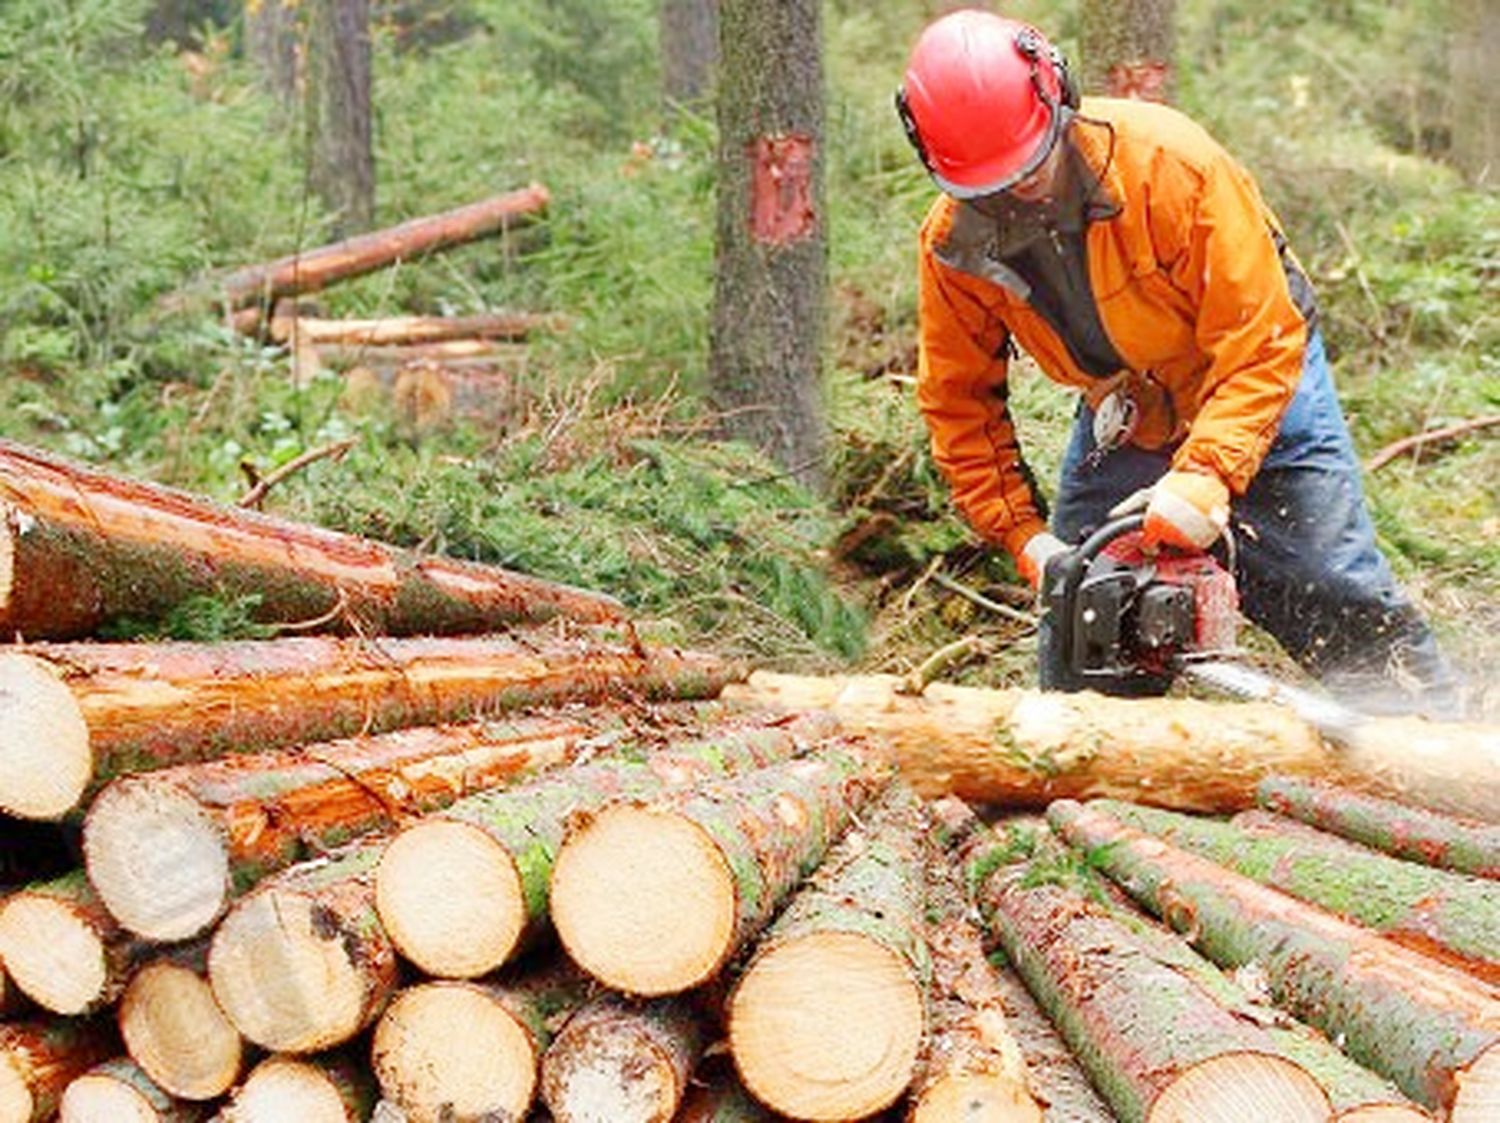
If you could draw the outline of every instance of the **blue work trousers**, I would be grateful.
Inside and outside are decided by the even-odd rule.
[[[1365,712],[1423,712],[1435,717],[1457,717],[1460,705],[1458,685],[1425,620],[1402,592],[1377,544],[1362,489],[1360,468],[1330,374],[1321,337],[1313,331],[1307,345],[1301,381],[1274,442],[1245,495],[1233,500],[1231,524],[1237,546],[1237,580],[1244,615],[1275,637],[1285,650],[1345,703]],[[1094,458],[1093,411],[1081,406],[1064,460],[1052,522],[1053,533],[1066,542],[1078,542],[1086,530],[1102,525],[1112,505],[1158,479],[1169,469],[1172,449],[1149,451],[1129,445]]]

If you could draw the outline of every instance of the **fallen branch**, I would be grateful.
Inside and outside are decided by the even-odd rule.
[[[1417,451],[1428,444],[1449,440],[1492,426],[1500,425],[1500,413],[1471,419],[1440,428],[1417,433],[1390,443],[1367,460],[1365,467],[1367,472],[1373,472],[1405,454]]]
[[[253,485],[238,501],[237,505],[245,508],[258,509],[270,489],[304,468],[320,460],[330,458],[338,461],[357,443],[358,437],[348,437],[306,451],[264,476],[258,476]]]

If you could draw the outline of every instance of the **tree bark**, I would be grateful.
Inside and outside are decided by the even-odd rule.
[[[1452,160],[1473,184],[1493,191],[1500,182],[1500,93],[1494,81],[1495,68],[1500,64],[1500,3],[1495,0],[1460,0],[1453,10],[1450,58],[1453,121]]]
[[[158,942],[190,939],[216,922],[232,896],[246,892],[266,876],[365,834],[394,829],[400,822],[443,807],[464,796],[510,783],[570,760],[591,747],[591,734],[604,731],[565,718],[528,718],[509,724],[499,722],[407,729],[169,768],[115,779],[94,798],[84,819],[84,849],[89,876],[109,912],[129,931]]]
[[[929,999],[931,1031],[920,1069],[912,1084],[909,1123],[941,1123],[964,1118],[965,1112],[988,1123],[1043,1123],[1045,1116],[1032,1092],[1026,1062],[1006,1016],[1008,1002],[996,970],[986,957],[980,931],[971,919],[958,874],[947,855],[929,857],[926,937],[932,960],[932,981]]]
[[[1272,773],[1320,778],[1356,790],[1412,801],[1440,810],[1500,823],[1500,733],[1492,726],[1392,718],[1366,721],[1354,746],[1332,749],[1290,711],[1273,705],[1172,699],[1143,699],[930,685],[918,696],[904,694],[898,676],[805,677],[755,672],[746,684],[725,690],[726,698],[802,711],[821,708],[831,710],[850,731],[875,735],[892,746],[903,774],[922,795],[954,794],[976,802],[1038,808],[1057,798],[1115,797],[1188,811],[1223,813],[1251,808],[1258,779]]]
[[[1011,968],[997,971],[997,983],[1004,997],[1006,1015],[1026,1065],[1029,1084],[1044,1107],[1044,1123],[1116,1123],[1116,1117],[1099,1098],[1071,1051]]]
[[[318,291],[332,283],[487,236],[508,231],[511,225],[545,209],[550,197],[544,185],[535,184],[442,213],[420,217],[401,224],[266,262],[243,267],[210,280],[197,291],[180,291],[168,295],[162,302],[162,312],[192,310],[206,295],[234,310],[253,304],[273,305],[277,298]]]
[[[311,638],[220,643],[35,645],[0,657],[0,809],[33,817],[62,816],[90,788],[118,775],[220,756],[232,751],[259,751],[353,734],[466,719],[532,705],[638,696],[658,698],[711,696],[721,688],[728,669],[710,656],[657,650],[537,637],[363,641]]]
[[[681,108],[692,109],[706,103],[712,89],[719,56],[718,32],[718,0],[661,0],[658,24],[663,96],[669,114]]]
[[[343,237],[370,229],[375,214],[375,172],[373,146],[372,65],[369,0],[311,0],[308,18],[308,78],[304,92],[307,135],[309,184],[332,217],[337,235]]]
[[[140,1067],[128,1059],[117,1058],[96,1066],[69,1084],[61,1098],[59,1123],[117,1123],[128,1120],[132,1123],[197,1123],[208,1118],[212,1110],[209,1106],[175,1099],[154,1083]]]
[[[372,871],[382,849],[378,844],[365,844],[329,859],[314,860],[281,872],[235,904],[214,933],[207,962],[213,994],[229,1019],[247,1039],[273,1052],[316,1053],[350,1040],[378,1017],[398,985],[396,953],[375,915]]]
[[[116,1020],[128,1054],[153,1082],[173,1096],[192,1101],[212,1100],[228,1092],[240,1076],[245,1057],[244,1040],[214,998],[208,978],[207,939],[167,949],[143,964],[131,977],[117,1005]]]
[[[925,940],[925,879],[929,827],[917,798],[903,785],[896,785],[877,803],[865,825],[853,828],[830,852],[814,880],[800,891],[768,930],[734,988],[728,1004],[729,1042],[737,1069],[748,1090],[774,1110],[802,1120],[860,1119],[893,1105],[912,1081],[927,1029],[925,1006],[933,968]]]
[[[1070,844],[1088,851],[1091,861],[1226,970],[1255,964],[1265,972],[1276,1004],[1339,1040],[1353,1059],[1394,1081],[1408,1096],[1460,1123],[1489,1118],[1500,1099],[1500,993],[1459,972],[1331,915],[1067,800],[1056,802],[1048,817]]]
[[[41,1123],[54,1118],[64,1090],[71,1081],[118,1052],[118,1043],[107,1021],[57,1018],[51,1020],[0,1023],[0,1119],[22,1123]]]
[[[691,1002],[676,997],[636,1003],[617,995],[605,994],[573,1014],[549,1046],[541,1062],[541,1096],[556,1123],[586,1123],[606,1119],[614,1123],[672,1123],[688,1089],[691,1074],[709,1038]]]
[[[453,369],[515,369],[524,367],[528,352],[524,344],[478,338],[455,339],[411,344],[369,344],[350,342],[328,342],[315,345],[322,365],[346,368],[360,365],[386,370],[418,362],[438,363]]]
[[[538,936],[548,919],[548,882],[571,815],[586,813],[614,798],[647,799],[666,791],[787,760],[830,731],[829,723],[813,719],[785,728],[727,727],[696,740],[679,739],[648,755],[620,754],[616,759],[573,768],[513,790],[475,795],[400,831],[389,844],[376,875],[377,905],[384,925],[402,954],[426,973],[444,977],[476,977],[496,969]]]
[[[298,341],[315,344],[339,344],[362,347],[381,347],[473,341],[524,341],[532,331],[554,329],[561,325],[557,317],[523,313],[497,313],[463,316],[403,316],[374,319],[333,320],[282,314],[279,309],[270,324],[270,337],[279,342]]]
[[[287,0],[246,0],[244,7],[244,21],[246,52],[257,64],[260,84],[275,103],[283,119],[289,117],[297,98],[299,57],[296,8]]]
[[[1262,807],[1404,859],[1479,877],[1500,880],[1500,826],[1462,819],[1294,777],[1265,778],[1257,787],[1257,799]]]
[[[1500,892],[1489,882],[1436,871],[1369,851],[1362,852],[1339,838],[1319,837],[1299,825],[1246,813],[1229,824],[1107,800],[1091,802],[1088,808],[1232,870],[1382,934],[1394,942],[1465,971],[1492,985],[1500,985]]]
[[[0,440],[0,630],[34,640],[88,637],[123,619],[150,623],[194,596],[256,597],[255,618],[278,625],[328,617],[326,629],[381,634],[476,633],[559,616],[590,623],[620,623],[626,613],[615,598],[490,566],[437,556],[423,556],[368,539],[214,503],[186,492],[120,476]]]
[[[552,870],[550,916],[569,957],[600,981],[625,993],[652,996],[681,992],[713,979],[736,951],[767,925],[782,901],[810,874],[861,807],[891,779],[887,760],[860,742],[833,739],[807,757],[652,799],[629,798],[573,815]]]
[[[709,361],[712,398],[728,435],[758,447],[800,481],[817,488],[826,480],[821,357],[825,312],[827,233],[823,196],[824,93],[821,54],[820,4],[813,0],[786,0],[772,5],[749,0],[719,0],[721,64],[717,104],[719,135],[715,287]]]
[[[255,1067],[223,1110],[219,1123],[283,1123],[292,1119],[300,1123],[357,1123],[372,1118],[376,1101],[375,1081],[363,1059],[341,1051],[310,1057],[271,1056]]]
[[[1169,103],[1175,100],[1175,0],[1085,0],[1081,7],[1082,24],[1083,88],[1091,93]]]

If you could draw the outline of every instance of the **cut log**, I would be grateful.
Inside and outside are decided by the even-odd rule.
[[[61,816],[94,785],[123,773],[145,771],[241,751],[259,751],[360,733],[462,720],[530,705],[626,696],[701,698],[715,694],[735,671],[715,657],[658,649],[644,651],[594,640],[521,635],[512,638],[355,640],[312,637],[219,643],[39,645],[0,656],[0,811]]]
[[[932,962],[932,981],[929,997],[930,1037],[911,1091],[910,1123],[1044,1123],[1043,1110],[1031,1090],[1025,1060],[1006,1018],[1006,998],[995,969],[986,958],[981,933],[973,920],[952,862],[945,856],[931,855],[928,870],[927,940]]]
[[[175,1097],[196,1101],[211,1100],[227,1092],[239,1077],[244,1060],[244,1041],[213,996],[207,972],[207,939],[165,951],[139,968],[132,976],[118,1004],[117,1021],[128,1054],[157,1085]]]
[[[118,1042],[106,1021],[59,1018],[48,1020],[0,1024],[0,1123],[37,1123],[54,1118],[64,1089],[74,1079],[118,1053]]]
[[[1492,726],[1391,718],[1365,721],[1356,744],[1337,750],[1325,746],[1313,730],[1285,708],[1263,704],[1209,702],[1190,699],[1126,699],[1098,695],[971,688],[932,683],[920,696],[903,695],[901,676],[806,677],[756,672],[745,685],[726,690],[726,698],[804,711],[823,707],[836,714],[850,731],[878,735],[891,744],[904,775],[922,795],[954,794],[977,802],[1041,808],[1054,798],[1114,797],[1182,810],[1220,813],[1253,807],[1256,782],[1268,772],[1317,778],[1351,788],[1488,821],[1500,821],[1500,731]]]
[[[424,360],[396,365],[367,361],[345,371],[344,403],[358,412],[387,407],[402,424],[416,431],[429,431],[460,421],[489,424],[493,433],[504,431],[518,414],[518,401],[515,377],[487,359],[438,362]]]
[[[436,342],[405,345],[379,345],[336,343],[318,344],[317,353],[323,365],[344,369],[359,365],[381,370],[396,368],[415,362],[433,362],[456,369],[464,369],[471,364],[510,368],[524,365],[530,352],[526,345],[509,343],[486,339],[452,339]]]
[[[888,782],[892,771],[884,756],[860,741],[832,738],[812,755],[651,800],[626,800],[575,814],[552,869],[551,917],[562,943],[574,961],[605,984],[626,993],[653,996],[683,991],[712,979],[735,951],[767,924],[780,904],[815,867],[861,807]]]
[[[1500,879],[1500,826],[1446,816],[1423,809],[1293,777],[1265,778],[1256,789],[1261,806],[1398,857],[1478,877]]]
[[[926,1033],[925,1003],[931,972],[924,927],[925,879],[929,827],[918,802],[905,785],[897,785],[877,805],[866,826],[854,827],[831,852],[813,880],[801,890],[769,929],[734,988],[728,1005],[729,1041],[735,1065],[748,1090],[774,1110],[803,1120],[844,1120],[862,1118],[891,1106],[911,1083]]]
[[[477,563],[418,554],[359,537],[216,503],[190,493],[125,477],[10,442],[0,443],[0,630],[32,639],[82,639],[119,620],[154,621],[193,596],[256,597],[255,618],[280,625],[329,616],[327,629],[379,634],[477,633],[559,616],[586,623],[619,623],[626,613],[612,597]]]
[[[68,1085],[61,1099],[59,1123],[199,1123],[210,1115],[210,1109],[203,1105],[176,1100],[152,1082],[147,1074],[128,1059],[118,1058],[94,1067]]]
[[[367,273],[391,264],[497,233],[545,208],[550,194],[541,184],[531,186],[438,214],[417,218],[391,228],[366,233],[335,243],[268,262],[239,269],[199,286],[211,297],[234,309],[255,302],[271,304],[276,298],[317,291],[333,282]],[[191,310],[204,296],[191,290],[169,294],[159,305],[165,313]]]
[[[399,820],[446,806],[457,798],[519,779],[566,761],[591,747],[590,728],[576,721],[546,718],[407,729],[171,768],[115,779],[92,801],[85,819],[83,838],[88,875],[108,910],[128,930],[156,942],[193,938],[220,917],[229,900],[272,873],[374,831],[394,829]]]
[[[831,730],[830,722],[815,719],[784,727],[727,728],[719,735],[693,743],[677,742],[666,751],[575,768],[507,792],[494,792],[470,797],[399,832],[388,847],[375,876],[379,915],[399,951],[426,973],[440,977],[475,978],[500,966],[537,935],[548,918],[548,882],[568,816],[622,796],[645,798],[666,790],[788,759]]]
[[[1447,1111],[1454,1123],[1493,1119],[1500,1104],[1500,994],[1469,976],[1332,915],[1073,802],[1059,800],[1049,811],[1050,822],[1073,845],[1087,850],[1091,861],[1222,967],[1235,970],[1253,964],[1264,973],[1275,1002],[1337,1040],[1355,1060],[1394,1081],[1408,1096],[1431,1108]]]
[[[1500,892],[1488,881],[1435,870],[1356,847],[1341,839],[1311,831],[1295,822],[1256,812],[1243,813],[1229,824],[1104,799],[1090,804],[1090,808],[1135,828],[1380,933],[1401,944],[1466,971],[1493,985],[1500,984]]]
[[[532,331],[555,329],[562,325],[558,317],[526,313],[494,313],[459,316],[404,316],[375,319],[337,320],[282,314],[279,309],[270,324],[271,337],[280,342],[298,341],[315,345],[335,344],[356,347],[378,347],[429,344],[457,341],[524,340]]]
[[[0,904],[0,957],[11,980],[24,994],[44,1010],[67,1015],[84,1015],[113,1002],[123,987],[132,963],[142,948],[120,931],[80,870],[53,881],[33,885],[9,895]]]
[[[541,1096],[556,1123],[671,1123],[684,1098],[691,1074],[708,1040],[697,1011],[685,1000],[676,997],[636,1003],[617,995],[602,995],[575,1013],[548,1047],[541,1064]]]
[[[551,1038],[550,1024],[583,1003],[588,989],[582,977],[564,966],[501,985],[459,981],[439,981],[420,984],[401,991],[377,1024],[372,1045],[372,1063],[383,1096],[401,1108],[413,1123],[441,1123],[449,1119],[524,1119],[535,1096],[539,1061]]]
[[[216,930],[209,949],[209,975],[213,993],[227,1017],[246,1038],[273,1052],[313,1053],[345,1043],[377,1018],[398,985],[395,951],[375,916],[371,875],[382,845],[371,842],[332,858],[304,863],[276,875],[236,903]]]
[[[1027,1069],[1029,1085],[1044,1108],[1044,1123],[1116,1123],[1116,1117],[1098,1096],[1071,1051],[1014,972],[1009,967],[997,971],[997,983],[1004,997],[1007,1021],[1021,1050]]]
[[[339,1052],[310,1058],[271,1056],[256,1066],[237,1089],[218,1117],[219,1123],[362,1123],[371,1119],[375,1101],[374,1081],[366,1066],[352,1057]]]

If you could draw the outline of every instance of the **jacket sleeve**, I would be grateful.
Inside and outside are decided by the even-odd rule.
[[[1196,339],[1210,361],[1199,388],[1196,413],[1185,440],[1173,457],[1173,468],[1211,472],[1221,478],[1235,494],[1243,494],[1260,466],[1300,380],[1308,326],[1294,303],[1272,232],[1274,220],[1247,172],[1222,151],[1205,168],[1195,199],[1184,207],[1188,218],[1179,254],[1169,267],[1174,285],[1197,298]]]
[[[956,507],[978,535],[1018,555],[1032,537],[1047,527],[1019,447],[1007,404],[1009,333],[1000,319],[964,284],[935,260],[928,230],[924,227],[919,268],[919,363],[917,400],[930,432],[934,459],[949,485]]]

